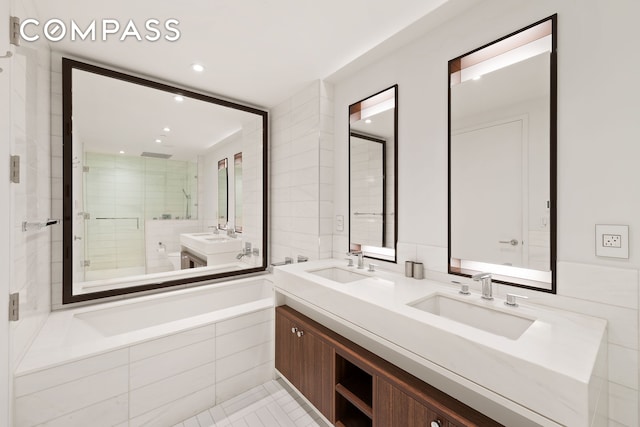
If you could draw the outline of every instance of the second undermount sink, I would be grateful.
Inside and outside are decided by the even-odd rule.
[[[369,278],[369,276],[352,271],[339,268],[335,267],[326,268],[317,270],[308,271],[309,273],[334,281],[340,283],[348,283]]]
[[[417,309],[436,315],[488,332],[514,340],[518,339],[535,321],[529,318],[510,313],[487,306],[464,301],[439,294],[407,304]]]
[[[218,235],[211,233],[182,233],[180,236],[180,241],[181,245],[186,247],[197,253],[204,255],[209,255],[228,252],[240,252],[242,248],[242,240],[223,235]]]

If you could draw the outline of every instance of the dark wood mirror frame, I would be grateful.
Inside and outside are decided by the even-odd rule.
[[[489,51],[489,55],[497,55],[488,48],[494,47],[499,43],[549,22],[551,26],[551,42],[549,78],[550,82],[549,95],[549,173],[549,185],[550,257],[549,262],[551,279],[548,287],[539,287],[535,285],[535,281],[522,278],[496,274],[493,278],[493,282],[539,291],[556,294],[557,222],[557,43],[557,14],[548,17],[462,55],[449,61],[447,78],[448,96],[448,257],[447,261],[449,274],[470,277],[480,271],[465,269],[452,264],[452,222],[451,213],[452,201],[451,174],[452,166],[451,162],[452,152],[452,114],[451,107],[452,101],[451,84],[455,74],[460,72],[463,67],[463,58],[470,57],[471,61],[482,61],[485,53]]]
[[[357,116],[362,108],[362,103],[386,92],[392,90],[394,91],[393,136],[394,136],[393,147],[394,158],[392,163],[393,167],[394,180],[393,185],[393,210],[394,220],[392,225],[388,225],[384,222],[383,231],[393,226],[393,242],[388,242],[383,238],[384,243],[391,244],[394,251],[393,258],[387,257],[379,257],[371,253],[362,253],[367,258],[396,263],[398,258],[397,250],[398,234],[398,85],[396,84],[349,105],[349,133],[348,147],[349,149],[349,168],[348,172],[349,180],[348,194],[349,200],[349,216],[348,214],[349,233],[348,252],[353,250],[351,239],[352,234],[351,225],[351,145],[351,136],[373,140],[377,142],[383,142],[378,139],[352,130],[351,125],[352,117]],[[383,213],[386,214],[386,198],[388,194],[386,190],[386,185],[383,183]],[[383,165],[385,177],[387,164],[386,156],[383,156]],[[387,147],[386,141],[382,147]]]
[[[262,272],[267,269],[268,236],[267,219],[268,193],[268,112],[252,107],[203,93],[136,76],[67,58],[62,58],[63,122],[63,254],[62,258],[63,270],[62,292],[63,304],[67,304],[100,299],[122,295],[173,287],[189,284],[206,284],[212,280],[228,278]],[[168,278],[158,282],[116,289],[73,295],[73,260],[72,247],[73,243],[72,198],[72,115],[73,111],[72,98],[72,73],[74,69],[84,71],[170,93],[254,114],[261,117],[263,134],[262,183],[263,204],[262,209],[262,266],[213,274],[205,272],[200,276],[176,279]]]

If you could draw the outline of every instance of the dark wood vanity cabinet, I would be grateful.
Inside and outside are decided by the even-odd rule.
[[[325,417],[339,427],[488,427],[501,425],[435,388],[287,306],[276,307],[276,343],[275,366]]]
[[[276,344],[275,365],[277,370],[283,375],[326,417],[330,419],[331,415],[330,411],[332,394],[332,386],[331,382],[332,374],[331,370],[333,351],[326,341],[320,338],[311,325],[299,318],[283,315],[278,310],[276,317]]]

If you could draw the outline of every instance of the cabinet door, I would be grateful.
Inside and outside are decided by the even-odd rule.
[[[288,318],[276,311],[275,354],[275,368],[292,383],[296,388],[300,389],[301,365],[299,361],[300,347],[301,343],[293,330],[297,330],[297,326]]]
[[[333,348],[307,329],[305,322],[290,319],[276,311],[276,344],[275,365],[279,372],[283,375],[326,417],[330,420],[333,394],[332,385],[332,367]]]
[[[377,376],[376,381],[374,407],[374,427],[455,427],[449,421],[416,400],[381,378]]]
[[[300,360],[301,368],[301,393],[326,417],[331,420],[331,404],[333,395],[332,382],[333,377],[331,368],[332,364],[333,352],[332,348],[323,341],[307,331],[303,330],[304,335],[300,338],[301,346]]]

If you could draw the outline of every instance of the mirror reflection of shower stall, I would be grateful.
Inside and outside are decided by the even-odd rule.
[[[161,158],[148,153],[138,156],[85,152],[82,156],[84,160],[74,165],[74,174],[82,174],[82,189],[74,189],[76,200],[76,226],[74,230],[83,230],[84,236],[76,235],[78,243],[74,249],[78,268],[77,279],[81,281],[99,280],[147,273],[145,250],[145,228],[148,220],[170,220],[193,221],[193,228],[197,229],[197,205],[198,183],[197,162]],[[159,246],[158,250],[166,249]]]

